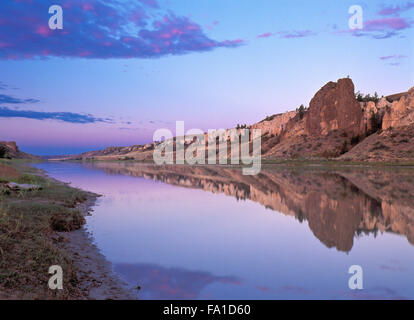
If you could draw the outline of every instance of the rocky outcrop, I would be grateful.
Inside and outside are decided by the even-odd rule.
[[[325,136],[334,131],[344,131],[350,135],[357,136],[361,134],[361,127],[362,111],[355,97],[354,88],[354,84],[350,78],[340,79],[337,83],[333,82],[327,83],[323,88],[318,91],[311,101],[306,117],[305,132],[311,136]]]
[[[388,102],[386,98],[382,98],[376,103],[373,101],[365,102],[361,102],[360,104],[363,112],[363,116],[361,124],[361,132],[366,136],[378,131],[382,126],[382,122],[387,108],[392,104]]]
[[[393,102],[391,107],[387,108],[382,122],[382,129],[386,130],[390,128],[396,128],[406,126],[414,123],[414,86],[404,95],[398,100]]]
[[[280,135],[281,133],[285,128],[289,120],[296,116],[297,112],[295,111],[292,111],[281,114],[279,114],[266,118],[266,119],[255,124],[250,127],[252,129],[257,129],[261,130],[261,134],[264,135],[268,135],[273,136]]]
[[[16,142],[11,141],[13,142],[0,141],[0,158],[21,159],[28,159],[39,160],[40,158],[36,156],[22,152],[18,147],[16,143]]]
[[[414,160],[414,150],[412,146],[414,145],[414,87],[406,93],[394,95],[394,102],[390,103],[389,98],[380,100],[377,104],[369,102],[364,106],[365,110],[363,120],[363,124],[370,135],[351,150],[340,157],[339,160],[346,160],[378,162],[410,162]],[[376,124],[373,128],[370,124]]]
[[[307,110],[293,111],[275,115],[252,125],[246,128],[261,130],[261,153],[264,159],[322,159],[320,158],[377,161],[394,161],[414,159],[414,150],[410,148],[411,136],[414,127],[414,87],[405,93],[401,93],[377,99],[376,95],[370,98],[365,98],[365,102],[358,102],[355,96],[354,84],[350,78],[344,78],[334,82],[330,82],[323,86],[313,97]],[[94,151],[71,157],[67,159],[122,160],[137,160],[152,161],[154,144],[126,147],[113,147],[100,151]],[[396,133],[382,133],[381,130],[387,131],[391,128],[399,128]],[[230,151],[225,153],[228,160],[232,155]],[[174,147],[175,142],[170,140]]]
[[[351,79],[346,78],[344,79],[339,79],[337,83],[333,82],[329,82],[317,92],[311,101],[309,108],[301,117],[299,113],[294,117],[290,119],[281,133],[278,143],[273,146],[270,151],[264,154],[265,158],[282,158],[286,159],[297,158],[335,158],[348,151],[352,147],[354,139],[363,135],[363,114],[362,109],[355,97],[354,86]]]

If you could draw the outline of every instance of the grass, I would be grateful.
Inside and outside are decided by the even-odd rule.
[[[297,166],[334,166],[332,167],[339,166],[337,167],[346,166],[356,166],[379,167],[414,167],[414,161],[395,162],[391,162],[359,161],[335,160],[312,160],[308,159],[286,160],[282,160],[262,159],[262,164],[286,165]]]
[[[75,268],[71,260],[67,255],[61,245],[62,237],[55,231],[70,231],[80,227],[84,222],[83,215],[75,208],[77,204],[86,200],[89,194],[82,191],[41,176],[37,170],[28,166],[25,162],[1,160],[0,165],[0,181],[5,182],[27,183],[40,185],[43,190],[18,192],[6,190],[4,186],[0,188],[0,295],[4,294],[6,298],[41,299],[67,299],[80,296]],[[60,265],[64,272],[64,290],[50,290],[47,285],[49,277],[48,270],[51,265]]]

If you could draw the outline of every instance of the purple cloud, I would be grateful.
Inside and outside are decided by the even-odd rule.
[[[178,16],[171,12],[166,13],[160,10],[157,0],[140,0],[128,2],[116,0],[45,0],[36,2],[32,0],[0,1],[0,59],[26,59],[48,57],[78,57],[103,59],[116,58],[154,58],[170,55],[179,55],[194,52],[210,51],[217,48],[234,48],[243,45],[244,41],[240,39],[219,41],[209,38],[198,24],[194,22],[188,17]],[[51,4],[61,5],[63,9],[63,30],[50,30],[48,26],[49,15],[47,10]]]
[[[402,59],[408,57],[404,55],[390,55],[388,56],[384,56],[380,57],[381,60],[385,60],[396,59],[399,59],[397,60]]]
[[[309,30],[304,30],[302,31],[282,31],[277,33],[281,39],[282,38],[287,39],[302,38],[312,36],[317,34]]]
[[[7,90],[8,88],[10,86],[0,81],[0,90]]]
[[[394,18],[386,18],[371,20],[366,21],[365,23],[364,30],[367,31],[399,31],[405,29],[410,28],[413,23],[412,21],[408,21],[407,19],[403,18],[396,17]]]
[[[395,57],[395,55],[390,55],[392,56],[383,56],[379,58],[382,60],[386,60],[391,59]]]
[[[0,94],[0,104],[19,104],[38,103],[39,101],[39,100],[31,98],[25,99],[16,98],[8,95]],[[2,85],[0,82],[0,89],[2,89]]]
[[[273,33],[269,32],[264,33],[260,34],[256,37],[259,38],[267,38],[273,36]]]
[[[409,2],[402,6],[388,6],[379,11],[378,14],[384,16],[388,16],[392,15],[395,16],[399,16],[401,13],[406,11],[412,8],[414,8],[414,2],[410,2],[412,1]]]
[[[112,119],[106,119],[94,117],[93,115],[87,114],[83,114],[68,112],[46,112],[27,110],[18,110],[5,107],[0,107],[0,118],[22,118],[38,120],[55,120],[72,123],[79,124],[98,123],[96,122],[109,123],[113,123]]]
[[[401,60],[408,57],[405,55],[401,55],[393,54],[395,55],[381,56],[379,59],[383,61],[388,62],[387,65],[394,66],[398,66],[401,64],[400,60]]]
[[[268,32],[260,34],[257,37],[258,39],[263,38],[268,38],[274,36],[279,36],[279,38],[288,39],[302,38],[312,36],[317,34],[309,30],[298,31],[294,30],[292,31],[281,31],[274,33]]]
[[[362,36],[370,37],[374,39],[387,39],[396,36],[400,35],[400,31],[411,28],[414,23],[414,21],[404,18],[396,17],[391,18],[384,18],[368,20],[364,23],[364,28],[361,30],[356,29],[354,30],[343,30],[336,33],[349,33],[354,36],[359,37],[364,37]]]

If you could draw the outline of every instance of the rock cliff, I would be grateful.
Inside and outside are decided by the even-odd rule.
[[[16,143],[17,142],[10,141],[12,142],[0,141],[0,158],[21,159],[28,159],[39,160],[40,158],[36,156],[22,152],[18,147]]]
[[[311,101],[306,117],[305,126],[305,133],[311,136],[325,136],[334,131],[343,131],[353,136],[357,136],[361,134],[361,127],[362,111],[355,97],[354,85],[351,79],[347,78],[341,79],[336,82],[329,82],[317,92]]]
[[[382,129],[386,130],[390,128],[397,128],[409,125],[414,123],[414,87],[409,90],[407,94],[402,96],[399,100],[393,102],[391,107],[387,108],[384,115],[382,123]]]
[[[414,161],[414,151],[411,147],[414,135],[414,87],[407,92],[396,94],[381,98],[374,97],[358,102],[355,93],[354,84],[350,78],[344,78],[334,82],[329,82],[316,93],[310,102],[309,108],[275,115],[252,125],[246,128],[261,130],[262,154],[263,159],[319,159],[323,158],[347,160],[378,161]],[[144,146],[114,147],[99,151],[88,152],[72,158],[103,160],[107,159],[116,160],[132,159],[137,160],[152,160],[152,152],[155,144],[148,144]],[[226,157],[231,156],[230,151]]]

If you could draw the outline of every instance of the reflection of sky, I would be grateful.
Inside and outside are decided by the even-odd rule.
[[[392,234],[380,234],[375,238],[371,235],[356,239],[352,251],[348,254],[327,248],[311,233],[306,222],[301,224],[293,218],[264,208],[259,204],[197,190],[178,187],[134,177],[106,174],[99,170],[87,169],[80,164],[37,164],[62,181],[72,181],[73,185],[102,194],[93,216],[88,219],[88,227],[93,232],[98,246],[112,263],[123,266],[124,276],[133,285],[147,281],[153,291],[160,284],[150,277],[144,277],[143,267],[153,266],[167,278],[166,283],[170,285],[173,277],[181,281],[187,277],[199,277],[199,286],[189,287],[188,294],[195,294],[199,298],[233,299],[318,298],[391,298],[403,297],[414,298],[414,263],[413,248],[404,237]],[[364,292],[353,292],[348,289],[348,268],[355,263],[364,268]],[[166,292],[146,292],[142,285],[142,294],[154,297],[165,296]],[[217,280],[229,278],[240,282],[225,282]],[[135,265],[138,271],[132,271]]]
[[[232,277],[221,277],[215,276],[207,272],[186,270],[182,268],[165,268],[161,266],[146,264],[114,264],[114,270],[119,273],[131,284],[136,284],[145,289],[139,293],[139,299],[168,299],[172,300],[183,299],[196,299],[200,297],[201,292],[206,286],[214,283],[224,285],[229,284],[238,285],[242,284],[239,279]],[[208,296],[203,297],[208,298]]]

